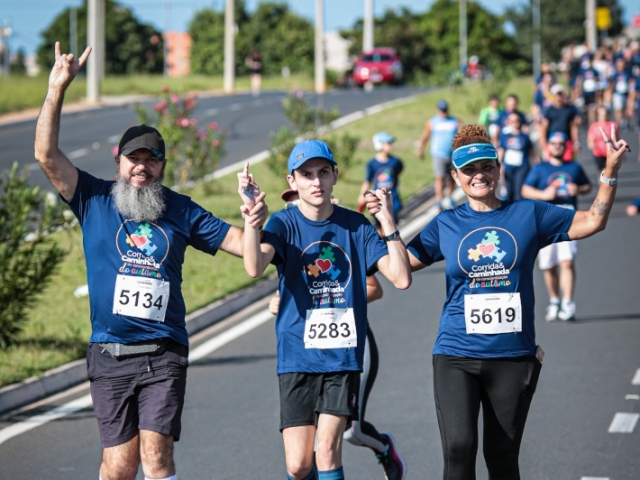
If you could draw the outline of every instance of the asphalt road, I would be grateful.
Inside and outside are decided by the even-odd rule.
[[[547,324],[543,319],[547,299],[541,274],[536,269],[535,282],[537,298],[537,340],[546,352],[545,363],[529,417],[521,452],[521,477],[532,480],[640,479],[640,426],[632,424],[640,410],[640,296],[638,292],[640,217],[628,218],[624,213],[625,206],[640,194],[640,165],[634,161],[639,147],[635,134],[626,134],[633,150],[622,170],[619,190],[607,230],[580,243],[577,264],[577,322]],[[192,364],[189,370],[188,389],[183,420],[183,438],[175,445],[179,479],[285,479],[282,441],[278,429],[278,395],[275,371],[275,347],[274,324],[272,318]],[[370,305],[370,321],[380,349],[380,371],[368,405],[367,419],[383,431],[391,431],[408,465],[408,479],[441,479],[442,465],[440,440],[433,403],[431,355],[445,292],[443,265],[436,265],[415,274],[411,289],[399,292],[385,282],[385,298]],[[0,479],[77,479],[96,478],[100,459],[99,437],[93,411],[88,407],[0,443]],[[348,479],[383,479],[382,469],[368,449],[344,445],[344,464]],[[0,422],[0,431],[87,393],[86,385]],[[194,338],[192,352],[225,329],[265,309],[265,303],[255,305],[253,310]],[[627,419],[627,433],[608,432],[615,425],[614,418]],[[596,170],[584,155],[584,163],[591,180],[596,180]],[[487,478],[481,452],[478,458],[478,478]],[[589,196],[579,203],[586,208],[593,197]]]
[[[228,153],[221,161],[220,167],[232,164],[270,147],[269,133],[277,131],[282,126],[288,125],[288,121],[282,112],[282,102],[287,93],[266,91],[255,97],[249,94],[200,98],[193,115],[200,123],[217,122],[221,128],[226,127],[228,132],[225,146]],[[126,129],[138,121],[131,105],[117,107],[106,107],[64,114],[61,121],[60,138],[60,148],[76,166],[100,178],[113,178],[115,171],[112,150]],[[0,171],[8,170],[16,160],[21,166],[30,168],[29,180],[47,189],[52,188],[35,161],[33,150],[35,123],[35,119],[18,123],[0,126],[0,144],[2,148],[0,159]],[[395,88],[377,88],[370,92],[359,89],[333,90],[324,95],[305,94],[310,106],[316,106],[327,109],[337,105],[342,116],[390,100],[413,95],[421,90],[407,87]],[[150,110],[154,102],[145,102],[145,106]]]

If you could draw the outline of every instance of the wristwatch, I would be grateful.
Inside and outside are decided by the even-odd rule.
[[[395,239],[400,237],[400,233],[397,229],[396,231],[389,235],[383,236],[382,237],[385,242],[387,242]]]
[[[612,186],[616,185],[618,181],[618,178],[616,177],[612,178],[608,178],[604,177],[604,171],[602,171],[600,177],[600,182],[601,182],[607,185]]]

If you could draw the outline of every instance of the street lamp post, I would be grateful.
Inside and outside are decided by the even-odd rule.
[[[315,92],[320,94],[325,92],[326,89],[325,82],[324,45],[323,38],[324,29],[323,24],[323,0],[316,0],[315,7]]]
[[[540,25],[540,0],[532,0],[532,19],[534,39],[533,46],[533,67],[534,79],[539,79],[541,68],[541,48]]]
[[[223,88],[225,93],[233,93],[234,89],[235,75],[235,17],[234,19],[235,9],[234,0],[226,0],[225,11],[224,51],[224,84]]]
[[[467,4],[466,0],[459,0],[459,20],[460,52],[460,66],[463,67],[467,65],[467,61],[468,56],[467,49]]]

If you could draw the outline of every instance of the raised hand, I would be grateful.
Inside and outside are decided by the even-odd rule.
[[[55,62],[51,71],[49,79],[49,88],[60,88],[65,90],[86,62],[92,50],[92,47],[88,46],[78,60],[75,60],[74,53],[62,54],[60,50],[60,42],[55,42]]]
[[[255,182],[252,174],[249,173],[249,162],[245,162],[245,165],[243,171],[237,174],[239,185],[238,192],[243,200],[243,204],[252,210],[256,203],[256,199],[260,194],[259,186]]]
[[[393,219],[392,208],[392,199],[391,192],[384,188],[373,191],[368,189],[364,194],[364,198],[368,212],[378,220],[382,222],[383,218],[389,219]]]
[[[624,153],[631,151],[627,142],[622,139],[617,139],[616,133],[613,123],[611,129],[610,136],[608,136],[602,127],[598,127],[607,147],[606,169],[612,169],[614,173],[617,173],[621,165],[621,160]]]

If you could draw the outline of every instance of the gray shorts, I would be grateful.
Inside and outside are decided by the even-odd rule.
[[[444,177],[450,174],[452,164],[450,156],[446,158],[436,157],[432,157],[433,172],[436,177]]]
[[[359,420],[358,409],[360,376],[360,372],[339,372],[337,373],[289,373],[279,375],[280,403],[280,431],[289,427],[309,425],[317,425],[318,415],[322,413],[348,417],[348,421],[354,421]]]
[[[116,360],[97,343],[88,344],[87,357],[88,375],[93,404],[98,423],[103,448],[113,447],[127,442],[136,436],[140,430],[147,430],[173,436],[178,442],[181,430],[181,415],[184,402],[188,361],[188,347],[171,341],[161,355],[146,355]]]

